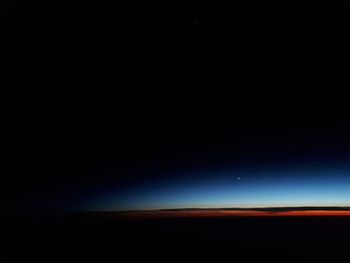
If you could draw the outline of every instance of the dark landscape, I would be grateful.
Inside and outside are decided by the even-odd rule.
[[[297,262],[301,261],[314,262],[339,262],[347,258],[348,254],[350,231],[350,217],[325,216],[301,217],[270,217],[182,218],[168,218],[129,220],[116,217],[112,218],[105,215],[95,216],[81,214],[77,216],[71,216],[48,222],[19,222],[15,224],[3,225],[2,239],[4,251],[2,255],[6,262],[21,262],[25,261],[46,262],[74,262],[139,261],[162,262],[166,261],[175,262],[192,261],[199,262],[204,260],[234,262]]]

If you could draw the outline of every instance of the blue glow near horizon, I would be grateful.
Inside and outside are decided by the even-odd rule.
[[[138,185],[128,191],[116,193],[112,191],[107,194],[99,196],[84,209],[89,210],[121,210],[144,209],[185,208],[199,208],[240,207],[285,206],[350,206],[350,170],[346,169],[336,170],[314,170],[300,169],[286,172],[281,171],[239,172],[221,172],[205,174],[205,176],[196,175],[167,180],[150,182],[146,185]]]

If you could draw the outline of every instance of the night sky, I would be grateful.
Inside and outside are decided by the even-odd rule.
[[[8,66],[10,83],[23,87],[36,87],[19,92],[16,88],[7,101],[6,114],[9,124],[5,126],[8,133],[5,162],[9,167],[2,184],[5,203],[3,209],[14,215],[38,215],[71,211],[112,211],[142,209],[305,206],[350,206],[350,127],[346,97],[335,91],[336,87],[347,87],[349,70],[343,65],[348,47],[345,33],[349,26],[348,3],[340,1],[305,2],[302,6],[289,2],[248,3],[244,1],[229,5],[207,5],[193,0],[188,4],[101,4],[91,1],[67,5],[56,1],[37,1],[25,4],[10,1],[12,10],[8,14]]]
[[[11,162],[11,176],[7,176],[10,187],[3,188],[9,202],[5,208],[13,214],[38,215],[71,211],[113,211],[179,208],[237,208],[305,206],[350,206],[350,168],[349,164],[350,130],[349,122],[345,111],[284,111],[263,110],[246,112],[227,107],[208,112],[205,108],[199,114],[191,107],[181,110],[155,104],[155,111],[138,109],[124,116],[118,115],[116,108],[109,108],[95,116],[91,114],[67,115],[63,122],[50,112],[50,116],[54,122],[48,122],[43,127],[41,122],[46,113],[38,113],[39,119],[32,118],[30,124],[40,129],[28,131],[23,139],[14,131],[18,139],[8,152],[13,156],[18,156],[20,148],[20,167]]]
[[[159,123],[147,122],[145,130],[133,127],[134,135],[128,134],[128,138],[133,138],[133,142],[127,143],[121,157],[113,153],[114,143],[108,147],[108,161],[95,162],[93,166],[95,170],[91,170],[91,164],[85,163],[81,172],[90,174],[91,178],[104,177],[99,187],[90,187],[77,204],[76,209],[91,211],[145,210],[152,209],[187,208],[269,207],[322,206],[349,206],[350,202],[349,132],[349,126],[346,117],[308,112],[264,112],[246,113],[236,111],[219,117],[199,119],[194,123],[186,122],[188,118],[182,118],[180,122],[170,120]]]
[[[303,167],[298,169],[288,168],[281,170],[262,169],[258,172],[236,171],[212,171],[203,176],[198,174],[187,174],[186,178],[158,182],[151,182],[147,185],[137,186],[126,193],[119,191],[103,194],[91,203],[86,205],[87,210],[105,210],[112,211],[116,210],[149,209],[190,208],[222,208],[237,207],[241,208],[272,207],[323,206],[350,206],[350,196],[349,191],[350,187],[349,168],[325,168],[321,166],[316,169],[310,169]]]

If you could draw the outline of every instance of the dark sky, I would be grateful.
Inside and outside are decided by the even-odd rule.
[[[204,119],[183,118],[180,122],[169,119],[169,121],[159,120],[142,125],[131,126],[133,131],[127,131],[128,135],[124,137],[129,141],[117,150],[118,146],[103,147],[103,151],[108,149],[109,159],[98,164],[95,173],[101,173],[101,166],[108,182],[115,182],[104,188],[96,190],[97,196],[107,196],[118,203],[118,192],[132,192],[140,204],[149,198],[166,202],[166,198],[173,199],[183,191],[194,194],[197,188],[221,189],[218,185],[224,186],[240,177],[254,181],[253,185],[269,182],[268,191],[279,189],[278,181],[290,186],[297,181],[308,191],[307,185],[321,185],[325,187],[332,184],[327,178],[335,180],[337,185],[348,187],[349,173],[349,122],[339,116],[306,112],[270,112],[254,113],[231,112],[227,114],[216,111],[213,120],[204,113]],[[331,198],[325,194],[323,198],[325,204],[333,203]],[[119,207],[107,200],[111,209]],[[344,200],[343,204],[348,204],[348,197],[342,196]],[[147,196],[157,191],[161,193],[152,197]],[[174,196],[164,197],[172,191]],[[224,190],[215,190],[224,195]],[[103,209],[108,209],[108,205],[102,205]],[[318,189],[318,193],[322,196],[322,190]]]
[[[212,111],[211,118],[204,107],[200,114],[196,114],[190,109],[172,115],[164,108],[159,107],[153,115],[144,109],[137,108],[136,115],[129,113],[122,118],[117,112],[96,111],[97,116],[79,115],[79,120],[75,117],[65,114],[64,120],[59,120],[53,114],[42,113],[28,123],[32,130],[17,131],[19,140],[14,145],[21,145],[12,149],[15,155],[20,157],[12,166],[10,178],[13,182],[15,191],[9,196],[14,208],[24,210],[28,213],[39,212],[92,209],[107,210],[133,208],[158,208],[139,201],[150,202],[155,199],[166,203],[159,207],[168,207],[166,200],[172,200],[176,196],[184,199],[190,192],[193,200],[204,200],[203,193],[209,192],[215,196],[223,195],[230,190],[221,188],[237,183],[238,176],[244,193],[251,197],[259,198],[259,189],[250,192],[247,190],[268,182],[267,192],[284,191],[282,186],[293,189],[285,190],[291,193],[302,186],[307,193],[311,188],[319,194],[312,202],[299,203],[284,201],[281,205],[348,205],[349,198],[342,194],[348,192],[350,144],[349,122],[346,116],[342,117],[340,113],[280,111],[257,111],[249,113],[241,111]],[[228,206],[228,198],[222,197],[218,205]],[[243,200],[243,204],[254,206],[254,202]],[[275,200],[281,200],[281,193],[276,193]],[[213,207],[213,200],[206,200]],[[232,202],[236,206],[242,203]]]
[[[269,2],[263,6],[257,3],[207,6],[202,3],[148,5],[107,4],[91,2],[65,4],[54,1],[39,1],[29,4],[17,4],[16,12],[8,16],[9,27],[8,50],[10,83],[23,87],[35,87],[23,91],[15,90],[8,101],[7,114],[10,124],[6,126],[9,131],[9,172],[5,179],[5,208],[16,213],[27,213],[81,209],[95,203],[101,193],[109,195],[153,183],[166,190],[170,182],[180,183],[187,178],[207,184],[213,178],[218,178],[216,171],[226,170],[236,175],[237,171],[253,169],[249,178],[259,179],[259,171],[282,170],[284,175],[291,169],[341,170],[348,164],[349,150],[349,123],[346,106],[341,101],[346,97],[336,93],[334,89],[346,85],[348,72],[345,64],[347,48],[344,31],[348,24],[347,3],[333,2],[294,4]]]

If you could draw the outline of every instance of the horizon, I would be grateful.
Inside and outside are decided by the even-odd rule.
[[[314,209],[318,208],[323,209],[349,209],[350,211],[350,205],[340,206],[331,206],[327,205],[321,206],[311,206],[305,205],[307,206],[263,206],[241,207],[187,207],[165,208],[143,209],[116,210],[84,210],[78,211],[79,213],[100,212],[112,212],[110,213],[117,212],[137,212],[160,211],[164,211],[187,210],[231,210],[229,209],[236,210],[265,210],[272,209],[270,210],[279,209],[292,209],[294,210],[306,208],[309,209]]]
[[[350,216],[350,207],[335,207],[325,206],[311,207],[305,206],[303,207],[273,207],[257,208],[259,207],[251,208],[188,208],[166,209],[142,210],[116,211],[85,211],[80,213],[88,215],[101,215],[99,216],[115,215],[117,219],[135,219],[180,218],[215,218],[246,217],[319,217],[331,217],[336,216],[346,217]]]

